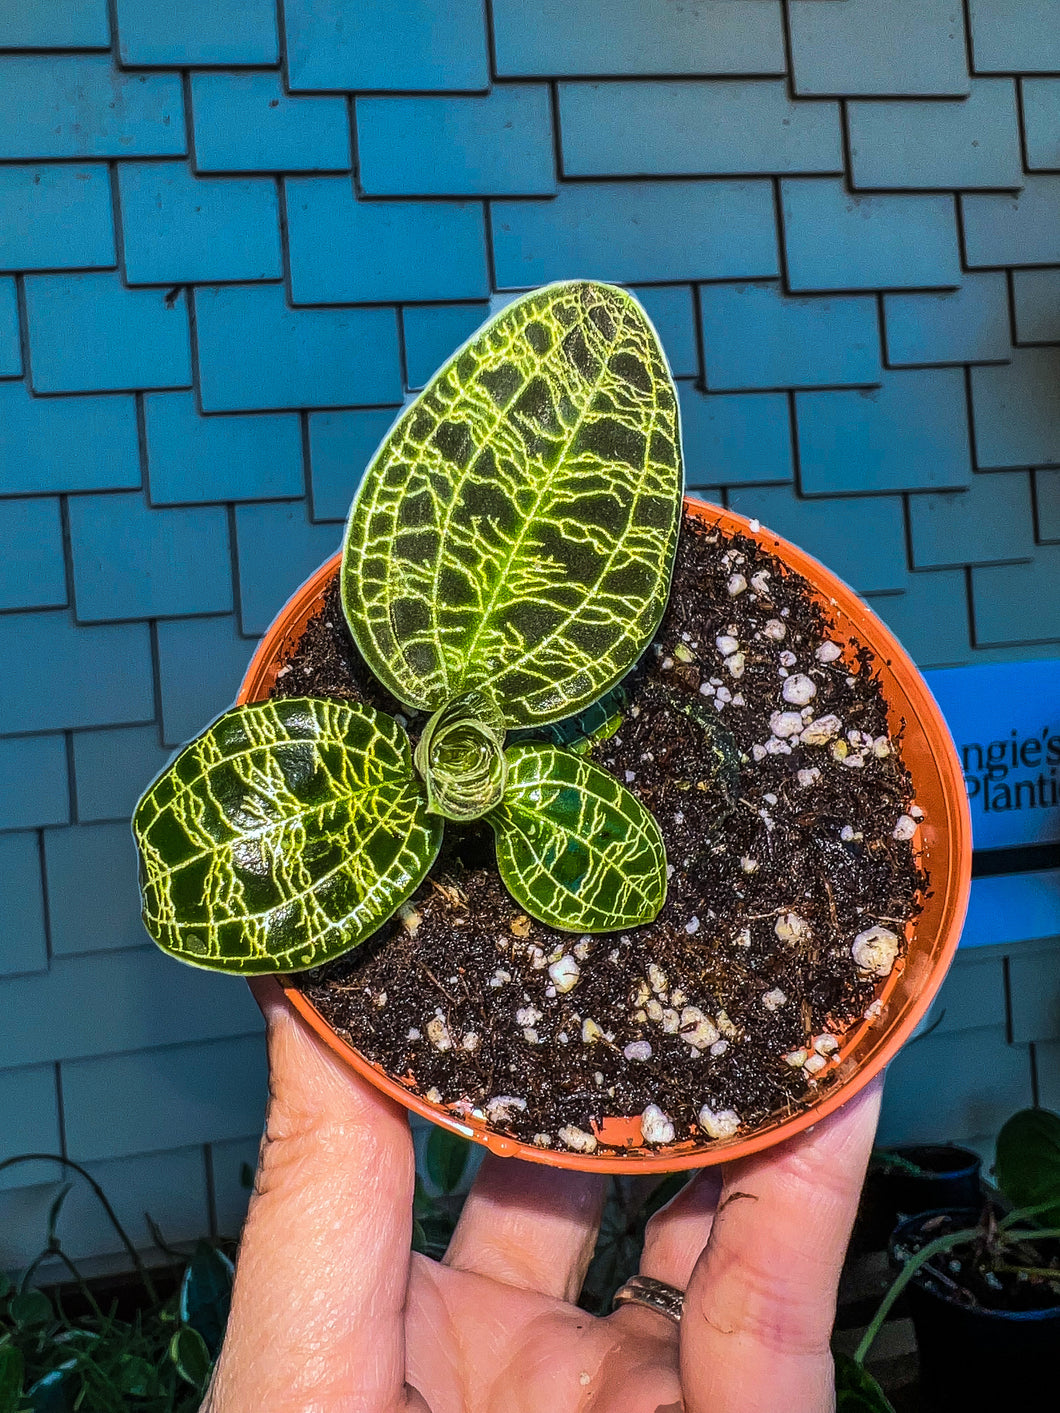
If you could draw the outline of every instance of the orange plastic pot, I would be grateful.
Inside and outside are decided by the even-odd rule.
[[[916,801],[924,815],[915,840],[931,879],[919,917],[907,926],[907,950],[881,988],[882,1011],[875,1019],[858,1022],[843,1035],[832,1081],[816,1101],[793,1115],[773,1118],[749,1134],[726,1141],[687,1141],[649,1150],[641,1146],[639,1117],[606,1119],[595,1131],[600,1143],[621,1151],[588,1155],[544,1149],[524,1143],[422,1098],[344,1041],[330,1027],[290,977],[280,978],[288,999],[325,1043],[371,1083],[416,1113],[484,1145],[495,1154],[568,1169],[620,1173],[651,1173],[705,1166],[757,1152],[801,1132],[854,1096],[893,1059],[930,1006],[956,950],[967,906],[971,865],[971,823],[961,769],[946,724],[920,673],[893,635],[848,586],[808,554],[736,513],[686,498],[685,509],[726,535],[745,534],[809,581],[837,639],[851,645],[846,656],[855,670],[854,648],[864,645],[872,650],[883,688],[892,733],[904,728],[901,751],[912,778]],[[281,664],[296,645],[340,563],[337,553],[296,592],[266,633],[248,669],[237,700],[241,703],[267,698]]]

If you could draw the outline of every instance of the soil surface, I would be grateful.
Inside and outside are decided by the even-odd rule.
[[[747,1134],[775,1113],[798,1110],[835,1080],[834,1037],[869,1013],[927,883],[911,839],[917,812],[868,649],[830,641],[826,621],[803,580],[748,537],[729,538],[685,513],[669,607],[654,643],[605,709],[581,718],[581,731],[611,721],[591,747],[591,759],[622,781],[652,811],[662,830],[669,860],[667,901],[655,923],[628,932],[581,937],[549,928],[524,915],[499,880],[489,825],[446,826],[445,843],[430,877],[412,901],[367,944],[325,967],[300,974],[298,983],[332,1027],[361,1052],[435,1102],[485,1115],[494,1128],[543,1147],[606,1152],[593,1131],[606,1116],[639,1116],[646,1144]],[[401,717],[414,743],[425,720],[394,702],[369,675],[344,622],[336,580],[277,681],[273,695],[361,699]]]

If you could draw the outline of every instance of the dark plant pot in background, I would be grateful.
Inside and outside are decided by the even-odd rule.
[[[915,1276],[905,1292],[915,1331],[919,1355],[921,1394],[927,1407],[938,1413],[997,1413],[1001,1410],[1029,1410],[1055,1407],[1055,1371],[1060,1342],[1060,1306],[1031,1311],[1008,1311],[965,1306],[926,1287]],[[929,1218],[945,1214],[933,1211],[908,1218],[896,1228],[891,1241],[892,1260],[895,1245],[908,1245]],[[981,1208],[948,1211],[958,1226],[975,1226],[981,1214]]]
[[[945,1145],[904,1146],[888,1150],[924,1171],[921,1177],[896,1168],[883,1175],[886,1179],[896,1213],[908,1216],[940,1209],[978,1208],[981,1194],[980,1183],[981,1158],[972,1150],[949,1144]]]
[[[950,1144],[893,1147],[886,1150],[922,1170],[924,1175],[916,1175],[895,1167],[882,1166],[870,1170],[865,1185],[854,1242],[860,1251],[877,1251],[885,1248],[898,1219],[921,1213],[943,1209],[977,1208],[981,1200],[980,1170],[982,1160],[971,1150]]]

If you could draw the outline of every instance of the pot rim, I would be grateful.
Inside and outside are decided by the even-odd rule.
[[[1060,1320],[1060,1299],[1056,1304],[1035,1310],[1014,1311],[991,1307],[965,1306],[944,1292],[932,1288],[921,1281],[922,1268],[912,1276],[911,1284],[916,1286],[920,1293],[937,1300],[952,1308],[960,1310],[973,1317],[1007,1320],[1017,1323],[1028,1323],[1044,1320]],[[898,1223],[888,1241],[888,1257],[894,1262],[894,1246],[900,1234],[931,1218],[948,1216],[966,1226],[973,1226],[981,1217],[981,1208],[939,1208],[909,1216]],[[1060,1238],[1050,1238],[1059,1243]]]
[[[898,1174],[912,1181],[924,1182],[937,1181],[950,1181],[956,1178],[970,1176],[981,1171],[982,1161],[980,1155],[962,1145],[947,1143],[921,1143],[919,1144],[889,1145],[882,1151],[905,1158],[923,1169],[923,1173],[917,1176]],[[949,1157],[963,1159],[962,1166],[933,1171],[918,1161],[914,1154],[933,1153],[944,1153]]]
[[[890,1063],[930,1007],[957,948],[967,906],[971,873],[971,822],[960,763],[940,710],[921,674],[893,634],[850,587],[810,555],[745,516],[685,495],[683,509],[729,536],[741,532],[808,580],[828,618],[847,620],[839,635],[873,651],[874,670],[890,679],[884,693],[892,726],[904,724],[903,755],[920,799],[923,790],[936,796],[938,810],[928,811],[914,839],[933,868],[920,918],[907,924],[907,950],[882,985],[880,1027],[867,1019],[852,1025],[842,1037],[836,1083],[794,1115],[768,1120],[748,1136],[705,1143],[688,1140],[656,1150],[608,1151],[599,1155],[540,1148],[491,1129],[486,1122],[459,1115],[416,1094],[341,1038],[326,1022],[290,976],[277,977],[289,1002],[325,1044],[377,1088],[419,1116],[481,1144],[494,1154],[577,1171],[646,1174],[703,1167],[751,1155],[803,1132],[856,1095]],[[266,698],[286,651],[296,644],[342,558],[338,550],[303,583],[269,626],[248,666],[236,704]],[[910,744],[923,745],[917,770],[909,763]],[[607,1139],[598,1131],[600,1143],[633,1146],[633,1137]],[[629,1134],[639,1120],[608,1120]],[[893,1004],[899,1007],[893,1024],[888,1016]]]

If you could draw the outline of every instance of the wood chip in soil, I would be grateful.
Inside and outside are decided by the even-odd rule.
[[[666,904],[656,922],[629,932],[577,937],[525,917],[499,880],[488,824],[447,825],[444,846],[428,880],[405,909],[359,949],[296,980],[339,1036],[422,1095],[537,1146],[590,1151],[605,1117],[637,1117],[655,1105],[663,1136],[702,1142],[701,1110],[737,1115],[741,1135],[813,1101],[836,1077],[828,1039],[863,1018],[883,983],[857,966],[850,950],[857,935],[881,926],[901,939],[928,886],[910,837],[916,806],[868,649],[844,642],[833,657],[826,620],[803,580],[748,536],[729,538],[685,512],[670,603],[654,643],[623,684],[622,721],[612,736],[595,742],[590,757],[620,780],[654,813],[665,839],[670,874]],[[370,676],[344,622],[336,579],[276,683],[273,694],[364,701],[398,715],[415,743],[425,718],[396,703]],[[789,1061],[808,1050],[809,1070]]]

